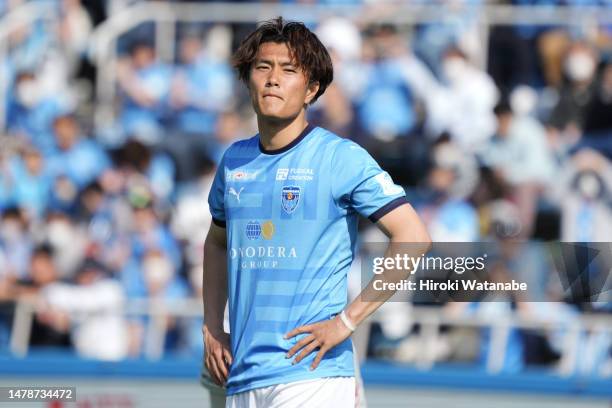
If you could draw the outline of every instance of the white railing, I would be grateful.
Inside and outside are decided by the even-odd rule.
[[[430,370],[436,362],[435,347],[442,326],[481,328],[490,330],[490,341],[486,365],[487,372],[494,374],[502,371],[506,355],[510,330],[515,328],[536,330],[540,332],[565,331],[560,363],[557,367],[557,373],[561,376],[569,376],[575,374],[577,358],[584,350],[580,349],[580,337],[587,333],[594,335],[607,333],[612,335],[612,314],[582,314],[571,322],[565,322],[558,319],[545,319],[516,314],[500,317],[461,314],[438,307],[425,307],[419,306],[410,308],[412,323],[420,325],[421,344],[426,345],[416,362],[416,366],[424,370]],[[157,360],[163,356],[164,344],[167,329],[166,324],[168,317],[183,318],[202,318],[202,302],[195,299],[187,299],[165,302],[140,299],[130,301],[121,312],[126,316],[150,316],[146,332],[149,337],[148,347],[144,352],[146,359]],[[10,348],[13,354],[23,357],[27,356],[32,322],[36,307],[30,302],[21,301],[17,303],[10,340]],[[376,314],[369,321],[376,320]]]

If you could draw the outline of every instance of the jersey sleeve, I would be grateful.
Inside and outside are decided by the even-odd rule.
[[[336,148],[333,159],[334,176],[332,183],[332,193],[337,204],[343,208],[352,208],[362,215],[375,222],[394,209],[407,203],[405,192],[401,186],[395,184],[389,174],[380,167],[367,151],[357,144],[347,140],[342,140]]]
[[[224,200],[225,194],[225,154],[220,162],[216,172],[212,186],[208,197],[208,201],[213,223],[222,228],[226,228],[226,221]]]

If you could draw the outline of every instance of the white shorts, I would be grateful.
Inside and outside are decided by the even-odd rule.
[[[326,377],[317,379],[300,381],[260,388],[228,396],[226,400],[226,408],[292,408],[296,407],[329,408],[355,408],[355,402],[356,386],[354,377]]]

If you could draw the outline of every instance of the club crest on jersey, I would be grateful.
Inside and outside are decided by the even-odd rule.
[[[299,203],[301,194],[301,188],[298,186],[285,186],[282,190],[282,207],[284,211],[288,214],[293,213],[297,207]]]

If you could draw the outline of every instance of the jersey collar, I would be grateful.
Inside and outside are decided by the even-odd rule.
[[[258,139],[258,143],[260,152],[265,154],[272,155],[280,154],[285,152],[289,150],[295,146],[309,134],[313,129],[314,131],[315,126],[308,124],[304,130],[300,133],[301,134],[288,144],[278,149],[266,150],[263,146],[260,139]]]

